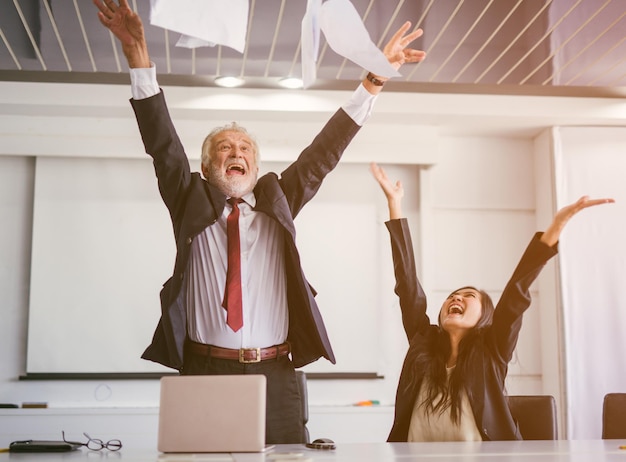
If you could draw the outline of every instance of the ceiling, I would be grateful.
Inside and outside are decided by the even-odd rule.
[[[414,91],[609,96],[624,96],[626,89],[626,0],[350,0],[363,20],[373,42],[382,47],[397,28],[406,20],[423,29],[425,34],[413,44],[429,54],[423,63],[402,67],[402,75],[386,85],[394,91]],[[119,45],[97,19],[97,10],[91,0],[3,0],[0,5],[0,80],[13,81],[128,83],[127,69]],[[275,87],[280,78],[291,75],[300,77],[300,24],[306,8],[306,0],[251,0],[246,48],[242,54],[226,47],[204,47],[193,50],[175,47],[180,34],[149,25],[149,0],[129,0],[143,19],[152,60],[156,63],[160,83],[174,85],[213,85],[214,77],[227,74],[243,77],[250,88]],[[350,89],[363,77],[362,69],[334,52],[322,39],[317,67],[317,81],[311,88]]]

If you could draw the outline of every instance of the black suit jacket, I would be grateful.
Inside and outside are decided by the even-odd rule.
[[[217,221],[224,209],[226,196],[207,182],[197,172],[191,173],[188,159],[170,118],[163,92],[147,99],[131,100],[146,151],[152,157],[161,195],[169,211],[173,225],[177,251],[173,275],[165,284],[161,292],[161,316],[151,343],[141,357],[178,370],[183,365],[183,347],[186,335],[187,313],[182,285],[188,261],[191,242],[196,235]],[[294,367],[300,367],[323,357],[335,364],[335,359],[322,318],[314,298],[315,293],[304,276],[295,242],[294,219],[303,206],[315,195],[325,177],[338,163],[343,152],[360,128],[341,108],[332,117],[312,142],[280,176],[270,173],[260,177],[254,189],[256,200],[255,211],[266,214],[279,223],[284,230],[284,240],[287,277],[287,292],[289,316],[288,340],[291,344]]]
[[[507,284],[496,307],[492,325],[483,330],[473,354],[468,357],[470,375],[465,386],[477,426],[484,440],[520,440],[521,436],[509,409],[504,390],[508,366],[516,346],[522,323],[522,315],[531,303],[529,288],[547,261],[557,253],[556,246],[550,247],[540,241],[541,233],[536,233],[526,249],[513,274]],[[409,359],[418,351],[429,352],[435,336],[439,335],[439,326],[431,324],[426,312],[426,297],[417,277],[411,238],[406,219],[388,221],[386,225],[390,233],[396,282],[395,291],[399,297],[404,328],[409,341],[409,350],[403,366],[397,389],[394,420],[388,442],[406,442],[413,409],[425,371],[417,369]],[[406,386],[415,380],[419,386],[412,388]]]

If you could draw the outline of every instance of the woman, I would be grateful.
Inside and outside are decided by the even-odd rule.
[[[535,234],[505,288],[496,309],[487,293],[473,287],[463,287],[451,293],[442,305],[437,325],[432,325],[426,313],[426,297],[417,278],[412,243],[406,218],[402,218],[401,203],[404,192],[401,182],[391,183],[383,169],[371,163],[371,172],[385,193],[388,203],[390,218],[386,225],[390,233],[396,281],[395,292],[399,297],[403,323],[409,342],[409,346],[397,388],[394,423],[387,441],[448,441],[513,440],[522,438],[509,410],[504,390],[508,364],[515,349],[522,322],[522,315],[531,303],[529,288],[547,261],[557,253],[557,243],[562,230],[571,217],[584,208],[615,201],[611,199],[592,200],[585,196],[558,211],[546,232]]]

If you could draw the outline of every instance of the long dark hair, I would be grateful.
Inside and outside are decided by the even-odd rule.
[[[454,423],[458,423],[461,415],[461,394],[465,387],[466,378],[472,373],[468,369],[468,358],[473,354],[475,345],[482,340],[482,331],[491,325],[493,319],[494,307],[491,297],[484,291],[471,286],[465,286],[453,292],[469,289],[477,291],[481,297],[481,316],[476,324],[461,341],[459,345],[459,352],[455,368],[448,379],[446,364],[451,351],[449,334],[439,325],[438,335],[432,336],[426,348],[415,352],[413,366],[418,373],[413,375],[417,380],[408,386],[416,386],[421,377],[419,371],[423,371],[422,386],[427,386],[424,402],[418,404],[424,408],[426,414],[442,413],[450,408],[451,418]]]

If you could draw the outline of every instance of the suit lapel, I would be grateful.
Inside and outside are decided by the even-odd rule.
[[[277,221],[285,230],[289,232],[293,240],[295,240],[295,227],[286,197],[277,180],[274,175],[265,175],[259,179],[254,189],[254,192],[256,200],[255,211],[264,213]]]

